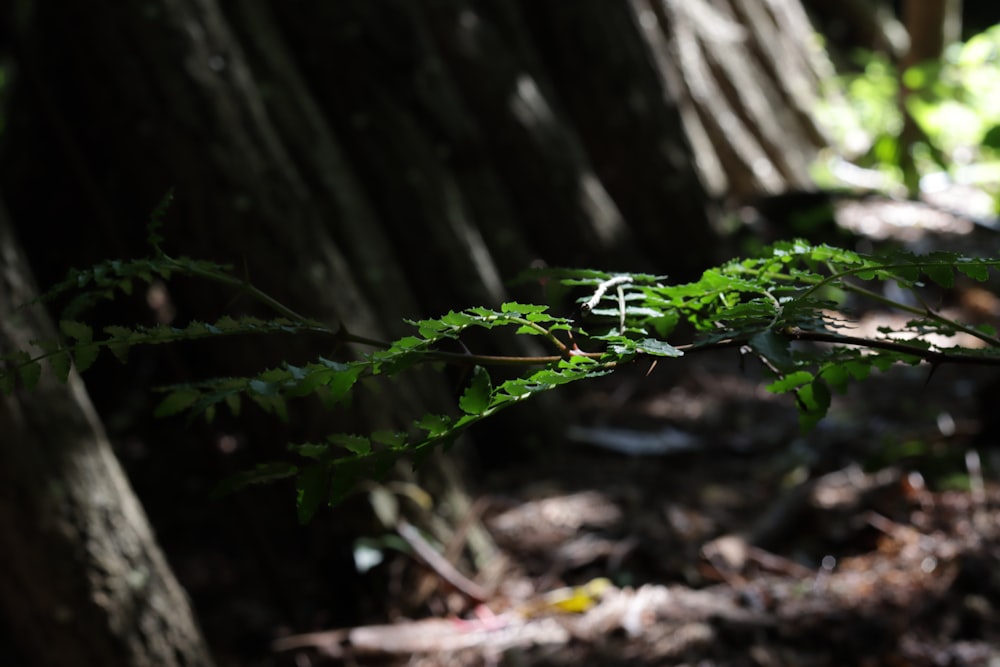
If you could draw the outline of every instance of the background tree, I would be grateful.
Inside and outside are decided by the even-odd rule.
[[[0,427],[5,436],[0,452],[0,540],[0,608],[29,664],[40,665],[213,665],[183,591],[157,545],[141,505],[131,489],[80,380],[74,374],[66,386],[47,376],[33,392],[22,391],[0,398]],[[37,292],[3,208],[0,203],[0,245],[3,255],[3,271],[0,275],[0,350],[23,349],[33,340],[52,337],[55,329],[45,317],[14,310],[14,305],[29,301]]]

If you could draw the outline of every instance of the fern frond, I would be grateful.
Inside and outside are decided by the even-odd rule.
[[[332,435],[320,441],[289,446],[293,461],[261,465],[227,482],[227,489],[286,478],[294,479],[300,520],[308,520],[320,507],[340,501],[358,481],[379,477],[403,457],[418,458],[499,412],[562,385],[605,375],[639,358],[669,359],[728,346],[759,358],[771,378],[769,391],[793,395],[803,428],[810,428],[826,415],[833,393],[898,364],[976,363],[1000,365],[1000,339],[992,327],[957,322],[918,302],[925,283],[951,289],[959,274],[984,282],[1000,265],[1000,259],[973,258],[953,253],[872,255],[801,241],[780,242],[754,257],[728,261],[686,284],[670,284],[664,276],[566,269],[528,271],[521,279],[541,282],[554,292],[573,294],[579,309],[575,318],[555,316],[546,305],[509,302],[496,309],[475,307],[410,322],[410,335],[385,343],[331,328],[302,316],[231,273],[231,267],[162,253],[160,232],[169,194],[150,221],[149,241],[156,254],[152,259],[103,263],[87,271],[74,271],[42,300],[75,294],[69,313],[79,313],[96,300],[131,290],[134,283],[183,274],[246,292],[281,316],[273,319],[223,317],[213,322],[192,322],[182,327],[106,327],[99,332],[77,317],[66,317],[59,323],[60,339],[34,342],[30,350],[16,350],[0,360],[0,391],[12,392],[18,379],[29,388],[38,382],[44,361],[64,380],[73,362],[82,371],[93,364],[105,348],[124,362],[131,348],[233,335],[323,333],[338,343],[360,343],[376,348],[347,362],[321,358],[303,365],[286,364],[243,377],[216,378],[164,388],[154,415],[214,418],[220,408],[237,415],[248,402],[286,420],[289,400],[315,395],[331,407],[349,398],[364,377],[399,375],[415,365],[431,362],[457,363],[469,369],[468,381],[446,414],[413,415],[407,430]],[[515,357],[444,351],[441,344],[458,342],[464,350],[470,329],[491,331],[503,328],[519,336],[535,336],[552,350],[549,356]],[[848,300],[866,299],[909,315],[906,325],[866,338],[851,336]],[[939,338],[966,334],[979,338],[980,349],[944,347]],[[903,302],[888,297],[879,284],[888,283],[916,294],[916,300]],[[518,369],[496,380],[489,369],[499,364]],[[683,340],[675,333],[680,322],[691,323]]]
[[[59,329],[65,336],[61,339],[33,340],[34,353],[24,350],[17,351],[0,359],[0,389],[8,393],[14,389],[14,378],[19,375],[28,388],[36,384],[41,370],[41,363],[46,362],[60,381],[65,381],[73,361],[79,371],[87,370],[95,361],[102,349],[108,349],[122,363],[126,363],[130,349],[137,346],[168,344],[209,338],[242,335],[316,333],[336,336],[336,332],[317,322],[297,322],[283,318],[265,320],[253,317],[234,318],[226,316],[212,323],[194,321],[183,327],[162,325],[150,327],[129,327],[114,325],[103,327],[103,337],[95,338],[92,328],[87,324],[72,320],[61,320]]]
[[[164,240],[162,233],[165,221],[166,213],[173,201],[174,195],[174,189],[170,188],[158,204],[151,214],[147,227],[147,241],[157,257],[163,257],[164,255],[160,245]]]

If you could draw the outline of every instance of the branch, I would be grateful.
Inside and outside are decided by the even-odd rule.
[[[917,308],[885,297],[875,292],[851,283],[846,282],[842,284],[844,289],[866,297],[895,309],[917,315],[926,317],[937,322],[951,326],[957,330],[984,341],[992,347],[1000,347],[1000,338],[989,335],[971,326],[946,318],[925,304],[924,309]]]
[[[995,356],[959,354],[917,347],[901,342],[840,335],[827,332],[809,331],[796,328],[787,329],[787,334],[794,339],[818,342],[823,342],[891,351],[918,357],[930,363],[937,365],[947,363],[981,365],[1000,365],[1000,356]]]

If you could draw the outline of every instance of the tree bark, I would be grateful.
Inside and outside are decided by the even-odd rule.
[[[184,594],[160,550],[141,507],[115,457],[80,379],[74,373],[64,386],[46,373],[37,388],[0,397],[0,573],[0,613],[14,633],[14,640],[33,665],[113,667],[208,666],[213,664]],[[32,281],[4,209],[0,204],[0,354],[29,347],[29,340],[54,338],[52,323],[36,310],[14,308],[36,296]]]
[[[913,153],[914,144],[923,139],[923,133],[907,107],[907,98],[913,93],[906,84],[904,74],[909,68],[940,59],[946,45],[958,40],[961,35],[961,0],[908,0],[903,3],[902,19],[909,35],[909,48],[898,64],[899,78],[899,103],[904,123],[898,139],[899,158],[906,183],[911,193],[919,193],[919,174]]]
[[[664,75],[669,76],[684,114],[685,127],[694,144],[705,183],[713,194],[738,199],[757,193],[771,193],[810,186],[808,164],[828,142],[811,112],[821,95],[820,80],[833,74],[833,67],[824,54],[810,43],[814,31],[798,0],[632,0]]]
[[[51,283],[69,266],[143,252],[143,219],[169,186],[178,193],[166,227],[168,249],[242,266],[250,280],[297,310],[377,338],[404,332],[400,321],[471,305],[495,305],[513,295],[504,283],[534,262],[664,272],[676,281],[691,278],[720,258],[712,222],[716,198],[756,189],[775,190],[802,183],[808,158],[820,137],[807,115],[821,67],[807,57],[805,24],[794,0],[563,2],[446,0],[344,0],[336,2],[176,0],[90,5],[56,0],[33,4],[30,19],[11,22],[19,75],[0,172],[32,261]],[[316,413],[293,423],[298,441],[334,429],[397,428],[427,410],[440,411],[454,389],[434,375],[364,393],[349,414]],[[235,340],[206,354],[153,359],[160,383],[241,372],[329,353],[322,341],[261,347]],[[181,283],[169,286],[182,319],[211,319],[234,308],[261,315],[252,306]],[[422,483],[449,500],[454,525],[462,521],[465,504],[457,478],[442,460],[421,470]],[[248,428],[251,449],[263,458],[282,451],[289,434]],[[143,392],[146,376],[111,384]],[[787,51],[769,48],[773,38]]]
[[[940,58],[946,45],[961,39],[961,0],[908,0],[903,3],[902,19],[910,38],[909,48],[900,65],[901,72],[907,68],[925,61]]]

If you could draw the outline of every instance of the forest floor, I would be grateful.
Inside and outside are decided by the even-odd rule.
[[[119,450],[173,564],[193,599],[220,666],[403,665],[426,667],[453,665],[659,665],[787,667],[999,667],[1000,656],[1000,381],[994,369],[903,367],[870,378],[835,398],[829,414],[813,432],[800,434],[793,398],[769,394],[759,362],[731,350],[635,368],[592,382],[547,419],[560,426],[543,441],[512,420],[472,437],[494,452],[466,482],[475,503],[453,511],[447,540],[434,541],[400,523],[372,530],[372,506],[392,495],[400,505],[423,498],[415,485],[374,485],[306,528],[297,528],[287,488],[251,490],[206,508],[205,497],[221,475],[238,467],[229,454],[255,435],[217,429],[217,453],[199,472],[190,468],[204,444],[181,434],[169,449],[120,442]],[[977,286],[964,286],[946,301],[959,319],[1000,320],[1000,301]],[[858,335],[896,324],[880,312],[865,313]],[[187,470],[183,488],[163,471],[172,464]],[[490,537],[472,550],[479,525]],[[503,438],[525,439],[506,452]]]
[[[696,360],[666,389],[645,392],[638,380],[633,391],[591,397],[587,417],[635,428],[656,428],[690,448],[674,454],[629,457],[581,448],[567,451],[529,482],[517,472],[494,487],[501,493],[520,478],[519,503],[488,521],[499,540],[544,590],[554,578],[561,584],[578,584],[607,576],[617,588],[579,618],[567,622],[570,640],[562,645],[533,647],[518,664],[793,665],[1000,665],[1000,569],[1000,488],[979,470],[998,470],[981,427],[977,390],[984,386],[964,372],[942,372],[926,385],[928,369],[911,368],[874,379],[841,398],[819,430],[800,436],[791,401],[768,394],[758,379],[741,372],[731,354],[711,361]],[[624,437],[625,431],[605,431],[603,437]],[[601,431],[582,432],[595,439]]]
[[[485,599],[479,604],[443,581],[449,574],[417,557],[402,556],[388,575],[392,624],[367,626],[283,641],[281,649],[305,644],[336,664],[493,665],[961,666],[1000,665],[1000,486],[996,483],[997,451],[982,412],[990,374],[951,368],[903,368],[869,380],[836,399],[830,414],[817,430],[801,436],[791,399],[767,393],[763,379],[731,352],[676,363],[645,378],[643,368],[580,396],[573,415],[567,415],[569,443],[485,476],[475,508],[501,551],[487,568],[468,574]]]

